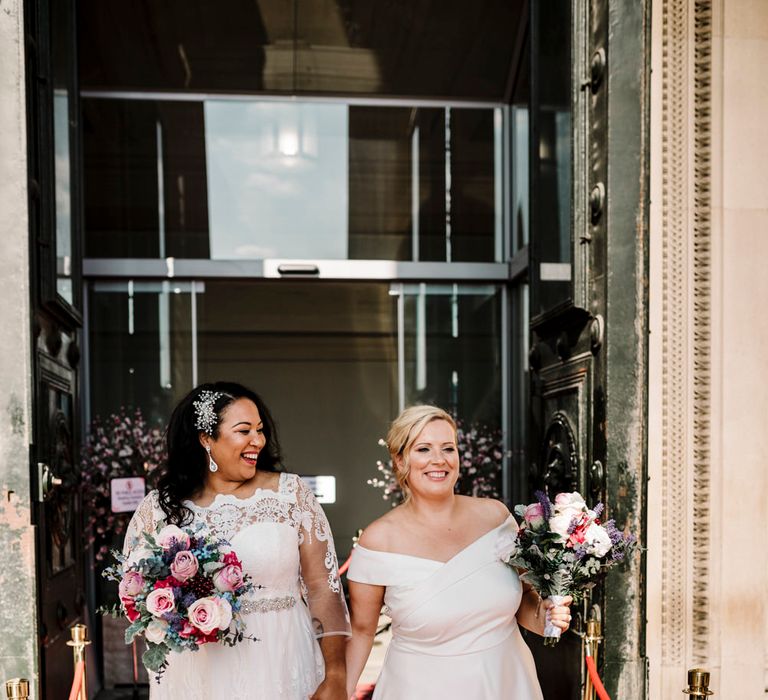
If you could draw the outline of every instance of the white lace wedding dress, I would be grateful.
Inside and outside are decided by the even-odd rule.
[[[151,675],[150,698],[156,700],[306,700],[324,678],[324,663],[317,639],[325,635],[349,634],[349,618],[338,574],[338,565],[328,520],[310,490],[297,475],[281,473],[277,491],[259,490],[246,499],[219,494],[207,508],[185,502],[194,514],[195,523],[202,522],[212,535],[228,540],[243,563],[244,569],[261,588],[250,594],[243,607],[246,632],[260,641],[245,640],[234,647],[213,643],[204,645],[194,652],[170,653],[168,666],[158,684]],[[157,491],[148,494],[132,518],[126,535],[124,551],[128,554],[141,543],[141,531],[153,532],[165,516],[159,506]]]

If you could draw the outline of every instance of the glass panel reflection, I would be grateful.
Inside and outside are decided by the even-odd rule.
[[[356,530],[389,507],[366,482],[376,474],[376,461],[385,457],[377,443],[401,405],[422,401],[434,402],[456,412],[462,419],[496,428],[501,424],[500,287],[416,284],[393,288],[384,283],[281,282],[187,282],[149,281],[93,282],[89,289],[89,338],[91,413],[104,416],[124,406],[140,407],[152,424],[164,425],[175,403],[197,382],[225,379],[243,382],[262,394],[277,418],[288,469],[304,474],[336,476],[338,503],[326,507],[343,553]],[[404,395],[400,397],[399,377],[404,377]]]
[[[347,109],[345,105],[207,101],[205,105],[205,126],[211,259],[264,258],[347,258]]]
[[[558,0],[547,3],[538,3],[533,18],[536,39],[533,43],[535,64],[532,97],[534,137],[534,164],[535,250],[533,275],[537,282],[534,287],[533,309],[536,314],[544,312],[571,298],[572,281],[571,220],[571,74],[570,3],[566,0]]]
[[[191,288],[190,282],[168,282],[122,281],[118,282],[93,282],[89,289],[89,339],[91,402],[91,414],[104,416],[116,412],[123,406],[140,408],[149,422],[158,425],[165,425],[175,403],[193,386],[193,350]]]
[[[86,88],[145,90],[186,90],[200,92],[268,92],[288,94],[348,94],[503,99],[516,35],[525,3],[491,0],[482,3],[405,1],[365,2],[358,0],[304,0],[290,3],[267,0],[225,0],[191,5],[185,0],[143,3],[139,12],[132,4],[117,0],[83,0],[78,2],[81,83]]]
[[[57,293],[69,303],[73,304],[72,271],[72,229],[70,176],[71,172],[69,132],[69,93],[65,90],[55,89],[53,99],[55,178],[56,259]]]
[[[289,258],[308,259],[368,259],[483,262],[502,259],[503,110],[346,105],[342,103],[224,100],[182,102],[84,99],[86,257],[165,257],[227,259]]]
[[[515,86],[510,112],[512,188],[511,206],[512,254],[530,243],[530,120],[529,113],[530,91],[530,46],[527,40],[523,50],[521,66]]]
[[[388,509],[379,492],[365,483],[376,474],[376,461],[384,456],[377,443],[397,411],[397,319],[394,299],[389,296],[387,285],[372,283],[353,284],[272,282],[257,283],[207,282],[204,294],[197,295],[200,382],[226,378],[251,386],[264,397],[278,424],[288,469],[307,475],[336,476],[337,503],[325,505],[340,552],[346,552],[357,529]]]
[[[58,295],[70,304],[74,304],[72,276],[72,201],[70,135],[70,93],[74,76],[71,8],[67,2],[58,2],[51,5],[51,21],[54,29],[51,33],[52,68],[54,85],[53,92],[54,181],[55,187],[56,286]]]
[[[405,385],[405,405],[422,402],[437,404],[453,412],[466,421],[482,423],[494,428],[501,428],[501,290],[493,286],[447,285],[402,285],[404,297]]]

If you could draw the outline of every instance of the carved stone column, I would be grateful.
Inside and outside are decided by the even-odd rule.
[[[651,698],[678,697],[687,668],[700,665],[711,671],[715,697],[759,697],[765,692],[768,612],[764,603],[753,604],[754,592],[768,590],[768,570],[754,546],[768,535],[768,485],[764,460],[768,445],[760,408],[766,406],[764,345],[768,340],[768,326],[761,311],[768,296],[764,270],[768,249],[768,177],[765,166],[768,138],[763,127],[768,101],[764,66],[768,60],[768,4],[747,0],[655,0],[652,23],[651,204],[648,534],[647,637]]]

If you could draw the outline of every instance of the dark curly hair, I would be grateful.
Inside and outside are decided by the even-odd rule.
[[[167,458],[158,480],[159,503],[169,523],[181,526],[189,523],[194,515],[184,502],[202,489],[208,466],[207,454],[200,442],[193,402],[198,400],[203,390],[221,393],[213,405],[217,420],[212,433],[212,438],[217,438],[222,414],[226,407],[238,399],[248,399],[256,405],[263,423],[263,432],[266,442],[259,455],[258,470],[276,472],[280,470],[282,457],[274,421],[262,398],[256,393],[240,384],[229,382],[216,382],[199,385],[180,401],[171,415],[166,432]]]

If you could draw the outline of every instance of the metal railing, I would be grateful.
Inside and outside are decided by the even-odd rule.
[[[586,678],[583,696],[584,700],[595,700],[596,696],[603,698],[607,696],[596,670],[595,660],[599,644],[602,640],[599,616],[593,614],[587,622],[585,633],[581,633],[585,648],[585,656],[588,673]],[[88,700],[85,661],[85,649],[91,643],[87,637],[87,627],[83,625],[75,625],[71,630],[71,641],[66,643],[73,648],[74,677],[69,700]],[[682,691],[691,700],[705,700],[715,694],[709,689],[710,673],[700,667],[688,670],[688,687]],[[29,680],[22,678],[13,678],[5,682],[6,700],[29,700]]]
[[[87,646],[92,643],[88,640],[87,626],[78,623],[71,628],[71,640],[66,644],[73,648],[73,657],[74,673],[73,682],[69,697],[69,700],[88,700],[85,658],[85,651]]]

